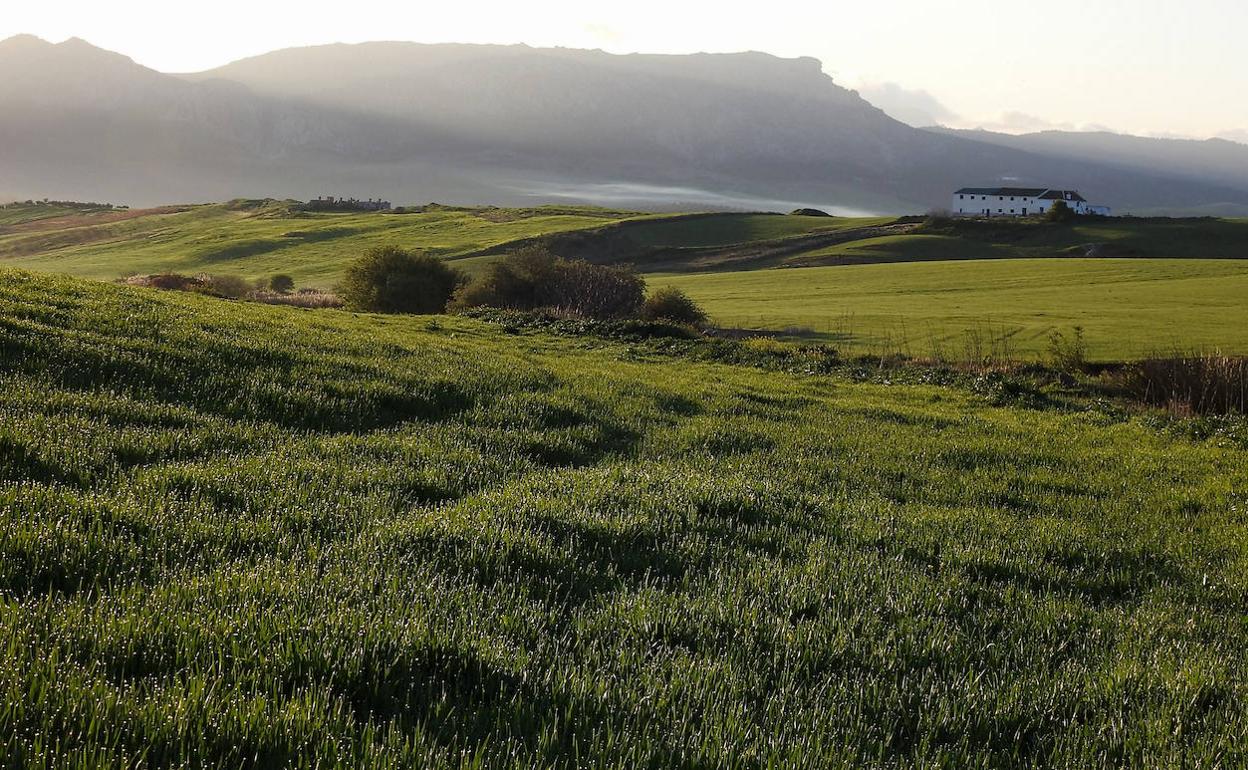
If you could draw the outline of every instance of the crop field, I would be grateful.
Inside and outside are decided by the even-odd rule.
[[[1025,408],[952,386],[890,384],[778,372],[676,356],[663,344],[532,333],[454,317],[387,317],[264,306],[4,270],[0,287],[0,765],[12,767],[915,767],[1244,767],[1248,757],[1248,445],[1243,435],[1111,406]]]
[[[959,359],[970,339],[986,336],[1001,340],[1000,345],[1018,355],[1031,358],[1043,353],[1053,330],[1070,336],[1076,326],[1083,327],[1091,357],[1103,360],[1124,360],[1158,352],[1199,349],[1248,354],[1248,260],[1096,259],[1013,259],[906,263],[653,276],[650,284],[678,286],[700,302],[720,325],[777,330],[790,329],[830,340],[848,350],[902,352],[925,357],[938,350]]]
[[[417,213],[315,214],[293,213],[275,201],[165,208],[121,221],[113,221],[113,211],[42,224],[36,218],[6,227],[0,219],[0,266],[22,267],[108,280],[128,275],[163,272],[231,274],[253,279],[278,273],[291,274],[301,286],[333,287],[350,260],[374,245],[394,245],[425,250],[448,258],[521,238],[581,228],[599,227],[637,214],[596,209],[444,209]]]

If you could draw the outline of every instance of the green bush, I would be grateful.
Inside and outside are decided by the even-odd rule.
[[[202,275],[198,278],[203,282],[206,293],[228,298],[237,299],[244,297],[254,289],[243,277],[232,275]]]
[[[599,319],[631,318],[637,316],[645,299],[645,281],[633,268],[625,266],[597,265],[584,260],[561,260],[556,260],[555,280],[553,286],[555,301],[553,306],[564,311]]]
[[[649,321],[666,321],[689,325],[698,328],[704,327],[708,320],[707,314],[698,304],[678,288],[669,286],[653,291],[641,307],[640,318]]]
[[[1055,202],[1046,214],[1046,220],[1050,222],[1067,222],[1072,221],[1077,218],[1076,212],[1067,205],[1065,201],[1060,200]]]
[[[459,290],[451,304],[452,309],[461,311],[479,307],[490,307],[521,310],[552,309],[575,315],[601,319],[636,317],[645,298],[645,280],[630,267],[598,265],[582,260],[568,260],[556,257],[541,247],[530,247],[511,254],[495,262],[479,277]]]
[[[423,314],[444,312],[450,298],[466,279],[463,273],[440,259],[420,252],[411,252],[395,246],[386,246],[370,249],[350,265],[338,290],[338,294],[350,309],[388,313],[412,313]]]
[[[294,280],[291,276],[284,274],[276,274],[269,278],[267,288],[272,291],[284,294],[292,292],[296,286]]]

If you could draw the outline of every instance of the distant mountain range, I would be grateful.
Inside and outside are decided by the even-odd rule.
[[[0,41],[0,70],[21,75],[0,79],[0,193],[11,196],[106,200],[139,205],[249,197],[381,196],[399,203],[427,202],[525,204],[541,201],[578,201],[649,207],[783,208],[809,205],[849,212],[913,213],[945,205],[956,187],[1009,184],[1079,188],[1090,199],[1129,212],[1248,214],[1248,147],[1231,142],[1181,142],[1102,134],[1008,135],[917,129],[892,119],[853,92],[836,85],[813,59],[783,59],[759,53],[675,56],[613,55],[597,51],[500,46],[371,43],[282,50],[195,75],[162,74],[77,39],[54,45],[30,36]]]

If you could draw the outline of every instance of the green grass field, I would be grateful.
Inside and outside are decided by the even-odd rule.
[[[1248,443],[1227,432],[1197,441],[1179,425],[1114,408],[1037,411],[996,405],[968,391],[931,386],[870,384],[671,358],[658,346],[515,332],[461,318],[382,317],[273,307],[4,271],[0,279],[0,762],[7,767],[599,767],[770,768],[1244,767],[1248,755]]]
[[[832,263],[842,264],[961,259],[1080,257],[1092,250],[1111,257],[1229,259],[1248,259],[1248,219],[1098,219],[1094,218],[1067,224],[1057,224],[1036,220],[955,220],[941,224],[922,226],[913,234],[881,238],[870,238],[811,251],[790,259],[793,264]]]
[[[514,240],[573,229],[599,227],[637,214],[596,209],[522,209],[442,210],[404,214],[291,214],[282,204],[264,203],[253,206],[222,204],[180,208],[120,221],[95,222],[100,217],[83,216],[50,226],[36,222],[23,229],[0,227],[0,265],[44,270],[108,280],[126,275],[162,272],[233,274],[252,279],[279,273],[291,274],[301,286],[332,287],[350,260],[374,245],[395,245],[426,250],[448,258]]]
[[[894,220],[890,217],[870,218],[856,218],[757,214],[717,214],[662,219],[628,227],[629,237],[642,246],[657,247],[700,247],[721,246],[786,238],[824,231],[831,231],[884,224]]]
[[[795,327],[853,350],[907,351],[925,357],[937,350],[959,358],[970,340],[985,335],[1009,339],[1003,345],[1016,354],[1031,357],[1044,353],[1050,332],[1070,334],[1075,326],[1083,327],[1093,358],[1118,361],[1157,352],[1198,348],[1248,354],[1248,261],[1226,260],[1096,259],[1011,259],[822,267],[650,277],[652,286],[671,284],[682,288],[703,305],[720,325],[778,330]]]
[[[56,204],[35,204],[29,205],[16,203],[0,205],[0,227],[21,224],[60,217],[79,215],[85,213],[102,214],[112,210],[103,207],[93,206],[71,206]]]
[[[1030,358],[1044,352],[1050,332],[1085,328],[1094,358],[1122,360],[1169,348],[1205,348],[1248,354],[1244,268],[1248,259],[1248,220],[1088,220],[1062,225],[1033,221],[895,222],[891,220],[759,214],[648,215],[589,208],[447,209],[401,214],[298,214],[281,202],[261,201],[129,212],[39,206],[0,208],[0,264],[107,280],[130,274],[162,272],[233,274],[253,279],[286,272],[301,286],[333,288],[349,261],[372,246],[391,244],[426,250],[454,261],[469,273],[481,269],[512,243],[579,230],[588,237],[570,252],[602,260],[639,258],[639,267],[653,271],[651,284],[676,283],[704,303],[718,324],[772,330],[796,329],[854,351],[896,352],[964,358],[982,348],[986,336],[998,351]],[[761,268],[816,265],[799,272]],[[1092,261],[1079,258],[1090,252],[1109,258]]]

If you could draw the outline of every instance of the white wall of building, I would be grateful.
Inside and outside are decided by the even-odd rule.
[[[1012,196],[990,196],[954,194],[950,211],[953,213],[972,216],[1026,216],[1041,213],[1040,202],[1035,198]]]
[[[1020,217],[1046,214],[1056,201],[1043,199],[1039,197],[956,194],[952,196],[950,211],[955,215],[972,216],[1008,216]],[[1067,205],[1078,214],[1100,213],[1092,209],[1103,209],[1108,214],[1108,207],[1092,207],[1086,201],[1066,200]]]

